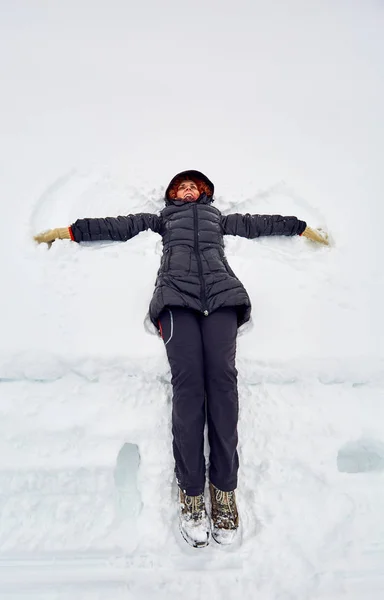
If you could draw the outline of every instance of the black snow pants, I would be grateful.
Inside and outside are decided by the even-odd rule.
[[[160,332],[164,341],[171,369],[173,392],[172,427],[176,477],[179,485],[187,495],[198,495],[204,492],[205,483],[204,429],[207,420],[210,451],[209,466],[209,479],[216,487],[224,491],[231,491],[237,488],[238,455],[237,450],[238,395],[237,388],[237,371],[235,365],[237,326],[237,316],[235,308],[222,308],[206,316],[187,308],[175,307],[168,307],[161,314],[159,320]]]

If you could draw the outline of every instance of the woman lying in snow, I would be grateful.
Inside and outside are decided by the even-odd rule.
[[[195,547],[204,547],[209,543],[210,535],[220,544],[230,544],[235,537],[239,523],[235,494],[239,461],[237,451],[238,394],[235,361],[237,328],[250,319],[251,302],[245,289],[228,264],[224,251],[224,235],[237,235],[252,239],[260,236],[281,235],[287,236],[302,235],[314,241],[328,245],[327,239],[295,217],[240,214],[223,215],[213,204],[214,185],[203,173],[191,170],[177,174],[170,183],[165,193],[165,206],[160,215],[145,213],[117,217],[80,219],[69,227],[55,229],[36,236],[35,241],[50,243],[56,239],[70,239],[77,242],[106,240],[127,241],[142,231],[150,229],[163,237],[163,252],[149,311],[150,317],[163,339],[171,369],[173,392],[172,427],[176,477],[179,487],[180,529],[185,540]],[[204,496],[205,480],[204,429],[207,418],[210,450],[209,477],[212,528],[206,510]]]

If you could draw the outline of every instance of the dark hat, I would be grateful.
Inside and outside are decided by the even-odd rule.
[[[187,180],[192,180],[197,186],[200,194],[205,193],[208,197],[212,197],[214,192],[214,186],[212,182],[202,173],[198,171],[194,170],[189,170],[177,174],[173,178],[169,184],[167,188],[165,196],[167,200],[171,200],[175,199],[177,194],[177,190],[181,182]]]

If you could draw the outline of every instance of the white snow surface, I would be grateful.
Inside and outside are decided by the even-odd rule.
[[[73,0],[57,3],[44,0],[0,0],[0,200],[1,204],[0,469],[0,600],[95,600],[229,598],[269,600],[381,600],[384,596],[384,278],[383,270],[384,12],[382,1],[229,0],[141,2]],[[247,288],[253,303],[252,323],[238,337],[240,469],[237,496],[242,528],[234,546],[191,549],[179,535],[170,429],[171,403],[170,375],[162,341],[145,328],[145,319],[161,254],[161,238],[149,231],[125,243],[75,244],[69,241],[55,242],[50,249],[35,244],[31,236],[44,229],[68,225],[78,218],[159,211],[166,184],[176,172],[190,168],[201,170],[216,183],[216,206],[224,212],[293,214],[330,232],[332,246],[319,248],[304,238],[226,239],[226,253],[231,266]]]

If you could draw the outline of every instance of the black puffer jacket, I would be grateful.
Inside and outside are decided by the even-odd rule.
[[[306,223],[293,217],[241,214],[222,215],[220,211],[212,205],[214,186],[202,173],[195,171],[186,171],[175,176],[167,189],[164,208],[159,215],[146,213],[122,216],[116,218],[84,219],[77,220],[71,227],[74,241],[114,240],[126,241],[142,231],[150,229],[163,237],[163,252],[149,311],[152,322],[157,326],[158,317],[165,306],[181,306],[191,308],[207,315],[221,307],[237,307],[239,327],[250,318],[251,303],[247,292],[228,264],[224,251],[224,235],[237,235],[252,239],[260,236],[273,235],[281,235],[290,236],[303,233]],[[212,196],[201,195],[195,203],[169,199],[169,190],[174,180],[179,177],[189,175],[206,182],[212,190]]]

